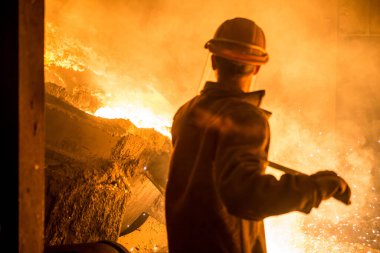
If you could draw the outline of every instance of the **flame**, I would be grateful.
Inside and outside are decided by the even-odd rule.
[[[84,48],[78,43],[74,40],[70,39],[63,39],[62,35],[58,29],[54,27],[51,23],[47,22],[45,28],[45,43],[44,62],[45,68],[53,65],[61,67],[67,69],[71,69],[75,71],[85,71],[86,62],[82,59],[85,59]]]

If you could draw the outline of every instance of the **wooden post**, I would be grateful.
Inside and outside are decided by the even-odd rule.
[[[44,210],[45,188],[44,184],[45,180],[44,160],[45,148],[44,92],[44,67],[43,63],[44,47],[44,0],[19,0],[19,40],[19,110],[19,222],[18,226],[19,230],[18,252],[27,253],[42,253],[44,248]]]

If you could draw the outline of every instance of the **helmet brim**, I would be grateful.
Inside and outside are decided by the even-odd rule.
[[[231,41],[223,39],[212,39],[206,43],[205,46],[210,52],[218,56],[237,62],[252,65],[262,65],[268,62],[269,58],[268,54],[266,53],[265,49],[258,46],[244,43],[238,43],[234,41]]]

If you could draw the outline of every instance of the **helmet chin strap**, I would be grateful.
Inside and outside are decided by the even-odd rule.
[[[212,73],[211,58],[210,54],[211,54],[208,50],[207,54],[203,69],[202,70],[201,78],[200,79],[197,89],[197,94],[201,94],[200,93],[204,86],[207,80],[208,81],[212,81],[210,80],[210,76]]]

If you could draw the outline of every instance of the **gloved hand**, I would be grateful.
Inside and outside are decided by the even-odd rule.
[[[334,171],[320,171],[311,175],[311,176],[320,188],[322,195],[322,200],[332,197],[342,202],[347,205],[351,204],[350,197],[351,199],[351,190],[349,186],[345,180],[337,175]]]

